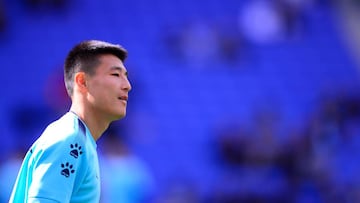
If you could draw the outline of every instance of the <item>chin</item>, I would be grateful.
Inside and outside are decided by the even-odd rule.
[[[125,117],[126,115],[127,114],[123,114],[119,116],[118,119],[121,119]]]
[[[118,120],[124,118],[126,116],[126,112],[122,112],[115,115],[115,120]]]

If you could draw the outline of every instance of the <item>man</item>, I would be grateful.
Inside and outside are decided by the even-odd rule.
[[[108,127],[111,122],[125,117],[128,96],[131,86],[127,77],[127,71],[123,63],[127,55],[127,51],[120,46],[101,41],[91,40],[79,43],[69,53],[65,61],[64,72],[65,85],[72,102],[70,110],[58,120],[49,125],[27,153],[24,159],[14,187],[9,202],[56,202],[61,203],[70,202],[74,203],[81,202],[88,203],[100,201],[100,186],[99,167],[96,146],[96,141]]]

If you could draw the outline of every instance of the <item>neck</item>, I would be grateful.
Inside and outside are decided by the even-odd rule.
[[[104,132],[108,127],[110,123],[111,122],[106,121],[99,116],[94,112],[81,106],[79,106],[73,103],[70,109],[70,111],[74,112],[86,125],[95,141],[99,139]]]

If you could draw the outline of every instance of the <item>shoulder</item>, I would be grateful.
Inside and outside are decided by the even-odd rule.
[[[78,122],[77,118],[68,113],[59,119],[55,121],[49,125],[47,127],[38,139],[34,144],[32,148],[37,151],[60,150],[68,149],[72,150],[76,149],[80,150],[82,145],[86,142],[85,136],[79,129]]]
[[[79,128],[79,120],[75,117],[68,113],[67,113],[59,119],[55,121],[49,125],[48,126],[42,134],[39,140],[43,139],[46,140],[46,143],[62,142],[67,141],[75,141],[84,142],[84,135]]]

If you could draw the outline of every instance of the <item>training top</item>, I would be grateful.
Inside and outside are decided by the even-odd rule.
[[[98,158],[96,148],[97,145],[85,123],[73,112],[68,112],[59,119],[49,125],[35,143],[31,146],[24,159],[15,183],[9,202],[12,203],[18,203],[22,202],[27,203],[33,202],[52,203],[56,202],[61,203],[69,202],[74,203],[98,203],[100,200],[100,179]]]

